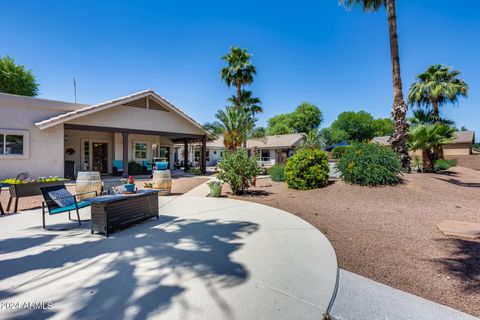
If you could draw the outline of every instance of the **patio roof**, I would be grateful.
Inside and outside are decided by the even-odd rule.
[[[88,106],[52,117],[39,122],[35,123],[36,126],[43,130],[75,119],[101,111],[118,106],[123,105],[134,107],[142,107],[142,103],[152,103],[152,108],[164,111],[169,111],[174,112],[198,128],[210,138],[211,136],[200,124],[190,117],[180,109],[164,98],[153,91],[149,89],[111,100],[106,101],[98,104]]]

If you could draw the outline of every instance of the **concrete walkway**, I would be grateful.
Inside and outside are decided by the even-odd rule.
[[[340,269],[339,286],[336,298],[331,313],[332,319],[339,320],[451,320],[474,320],[478,318],[469,315],[448,307],[422,298],[377,282],[353,273]]]
[[[334,251],[327,239],[314,227],[293,215],[280,210],[252,203],[227,199],[182,196],[178,197],[160,197],[161,217],[113,234],[110,238],[90,234],[88,222],[82,228],[59,232],[44,231],[41,227],[40,210],[34,210],[0,218],[0,303],[0,318],[109,319],[321,319],[330,304],[336,285],[337,265]],[[63,215],[48,218],[49,223],[66,222]],[[82,217],[89,217],[89,208],[82,210]],[[44,303],[43,308],[38,308],[38,303]]]

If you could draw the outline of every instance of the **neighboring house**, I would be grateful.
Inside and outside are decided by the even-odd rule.
[[[247,140],[247,149],[251,152],[255,146],[260,157],[259,164],[265,166],[272,166],[276,164],[281,164],[286,163],[288,157],[292,155],[295,149],[305,138],[305,134],[301,133],[297,133],[295,134],[287,134],[283,135],[267,136],[263,138],[253,139]],[[223,137],[220,137],[215,140],[207,141],[206,146],[206,161],[208,166],[214,166],[222,159],[225,149],[223,142]],[[197,165],[200,154],[200,143],[189,145],[188,154],[189,162],[194,165]],[[184,146],[181,144],[175,144],[175,159],[183,159],[184,153]]]
[[[473,145],[475,141],[475,136],[474,131],[458,131],[454,133],[455,137],[453,141],[443,146],[444,154],[446,156],[455,156],[468,155],[472,154]],[[384,145],[390,145],[389,138],[390,140],[390,136],[383,136],[379,137],[372,138],[372,142],[377,143]],[[417,151],[415,152],[411,151],[410,154],[421,156],[421,151]]]
[[[16,177],[20,172],[28,172],[30,177],[47,176],[76,176],[77,171],[88,170],[98,171],[104,174],[112,173],[113,159],[124,166],[123,175],[128,175],[128,162],[133,161],[141,163],[156,158],[164,158],[173,168],[173,144],[181,142],[201,142],[204,146],[209,135],[199,124],[172,104],[151,90],[147,90],[94,105],[78,104],[0,93],[0,178]]]
[[[295,148],[299,146],[306,136],[302,133],[293,133],[295,134],[274,135],[256,139],[249,139],[247,142],[247,148],[251,151],[256,148],[260,157],[259,164],[263,166],[272,166],[276,164],[284,164],[291,155],[295,152]]]
[[[206,142],[206,166],[215,166],[222,159],[224,152],[225,148],[223,142],[223,137],[220,137],[214,140],[210,140]],[[190,144],[189,143],[188,154],[189,163],[194,166],[199,165],[201,158],[201,145],[199,142]],[[175,144],[174,149],[174,158],[177,165],[183,165],[184,151],[184,144]]]

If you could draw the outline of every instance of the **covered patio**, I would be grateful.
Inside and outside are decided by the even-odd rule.
[[[182,160],[185,164],[184,171],[188,171],[188,147],[183,155],[183,159],[175,159],[173,146],[180,143],[186,146],[193,143],[201,145],[201,154],[199,163],[201,172],[206,173],[206,144],[209,134],[195,121],[165,99],[151,90],[147,90],[127,96],[78,109],[34,123],[41,131],[48,132],[54,128],[63,128],[64,142],[64,175],[71,178],[75,178],[77,171],[98,171],[106,175],[119,171],[123,177],[130,176],[129,163],[134,162],[144,166],[152,166],[154,160],[168,162],[171,169]]]

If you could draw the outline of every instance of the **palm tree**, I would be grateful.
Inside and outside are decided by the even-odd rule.
[[[435,150],[452,141],[455,130],[452,128],[439,123],[435,123],[431,125],[425,125],[423,124],[412,127],[411,126],[408,144],[411,150],[422,150],[423,166],[423,170],[426,172],[432,172],[435,170],[434,165],[437,159]]]
[[[398,46],[397,25],[396,19],[395,0],[339,0],[341,4],[348,8],[357,6],[361,6],[364,11],[377,11],[381,8],[387,8],[388,16],[388,23],[390,43],[390,51],[392,67],[393,88],[394,94],[394,101],[392,109],[392,118],[394,125],[393,134],[391,140],[392,147],[397,151],[401,158],[403,167],[410,173],[410,159],[407,148],[408,132],[408,124],[406,116],[409,107],[405,104],[402,89],[402,85],[400,69],[400,63]]]
[[[409,122],[411,126],[413,126],[421,124],[430,125],[436,123],[440,123],[447,126],[453,127],[456,123],[452,120],[435,116],[433,110],[430,108],[426,109],[420,108],[418,108],[413,110],[413,117],[409,119]]]
[[[320,132],[320,131],[314,129],[314,130],[309,131],[305,138],[302,142],[299,147],[302,149],[320,149],[324,147],[325,145],[325,140]]]
[[[240,93],[240,105],[245,108],[250,113],[252,118],[255,118],[255,114],[259,113],[263,113],[263,109],[261,105],[262,104],[261,100],[257,97],[253,97],[252,94],[253,95],[251,91],[244,90],[242,89]],[[227,99],[230,102],[234,105],[238,103],[238,97],[232,95],[231,97]]]
[[[203,128],[210,133],[216,138],[223,134],[223,130],[224,130],[222,123],[221,123],[218,121],[215,121],[211,122],[207,122],[202,125]]]
[[[241,108],[237,108],[234,106],[229,106],[231,107],[226,107],[225,111],[221,110],[217,111],[216,118],[219,120],[223,127],[223,131],[224,143],[226,149],[230,151],[235,151],[239,147],[246,141],[248,129],[250,125],[250,119],[249,115],[245,110]]]
[[[220,75],[222,80],[224,80],[228,87],[234,85],[237,91],[236,104],[237,108],[240,108],[242,86],[250,84],[253,82],[253,79],[256,74],[256,69],[254,65],[250,62],[251,55],[244,49],[236,47],[232,47],[230,53],[226,54],[221,58],[228,64],[221,69]]]
[[[462,96],[466,97],[468,92],[468,85],[461,79],[458,77],[462,74],[456,70],[451,71],[449,67],[438,64],[428,67],[426,71],[418,75],[415,82],[411,85],[408,97],[408,103],[412,105],[416,104],[420,107],[427,107],[431,105],[433,111],[433,115],[440,120],[439,111],[439,107],[445,104],[457,102],[458,97]]]

